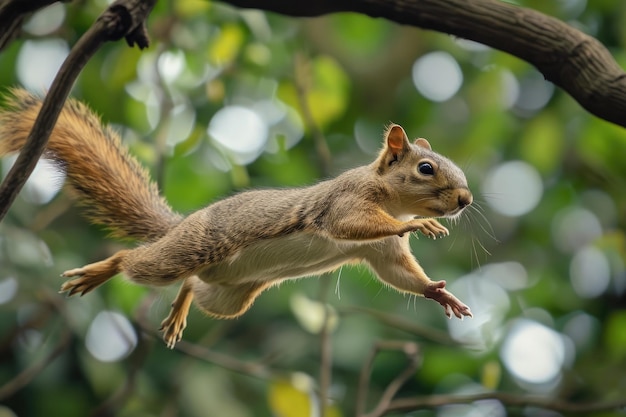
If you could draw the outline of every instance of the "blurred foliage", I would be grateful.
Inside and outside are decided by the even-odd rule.
[[[479,207],[451,226],[451,236],[443,240],[412,239],[414,252],[432,278],[448,280],[451,289],[475,311],[475,319],[449,323],[435,302],[404,297],[381,286],[364,267],[345,267],[331,276],[288,282],[263,294],[245,317],[224,323],[192,312],[184,340],[274,371],[262,377],[233,372],[198,356],[167,350],[155,334],[176,289],[154,290],[128,285],[119,277],[80,300],[57,295],[62,271],[101,259],[125,245],[106,239],[104,232],[86,223],[64,192],[41,204],[24,190],[0,228],[0,386],[12,382],[20,372],[41,362],[47,364],[27,385],[1,402],[0,415],[230,416],[306,416],[316,409],[322,340],[314,319],[332,306],[334,326],[329,335],[333,364],[327,417],[354,415],[358,376],[375,342],[380,339],[415,341],[423,348],[423,365],[398,394],[402,396],[483,392],[490,390],[545,394],[574,401],[595,401],[621,397],[626,390],[626,217],[626,131],[587,114],[564,92],[552,89],[532,67],[513,56],[446,36],[349,13],[310,19],[295,19],[198,0],[159,1],[149,21],[153,45],[143,53],[120,42],[108,44],[89,62],[72,92],[119,129],[132,152],[150,169],[173,208],[186,213],[245,188],[305,185],[335,173],[373,160],[386,123],[401,123],[410,136],[429,138],[435,150],[458,162],[465,170]],[[45,24],[33,22],[24,36],[0,55],[0,84],[43,89],[47,85],[31,71],[55,73],[51,65],[36,61],[47,56],[23,52],[47,38],[70,48],[106,6],[103,0],[53,5],[61,15],[59,27],[37,30]],[[528,0],[516,2],[566,21],[603,41],[623,67],[626,62],[626,3],[618,0],[545,2]],[[508,215],[496,207],[510,198],[487,186],[496,168],[520,160],[539,177],[539,200],[522,214]],[[415,87],[414,62],[431,52],[445,52],[460,69],[461,88],[444,101],[432,101]],[[252,110],[266,131],[260,151],[242,156],[236,145],[209,133],[218,111],[234,107]],[[104,310],[122,313],[133,324],[130,335],[120,338],[120,325],[92,343],[105,344],[107,353],[121,349],[120,358],[109,362],[97,358],[89,344],[95,317]],[[373,363],[367,407],[373,406],[389,382],[405,368],[405,358],[395,353],[381,353]],[[493,404],[477,403],[461,409],[447,407],[405,415],[507,415]],[[542,369],[557,368],[546,378],[517,370],[525,362]],[[527,201],[524,177],[506,191]],[[508,415],[534,415],[532,409],[510,409]],[[330,162],[320,148],[320,139],[330,151]],[[530,334],[521,345],[513,335]],[[380,312],[388,313],[393,319],[381,320]]]

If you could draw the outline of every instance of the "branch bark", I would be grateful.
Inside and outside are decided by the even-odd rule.
[[[295,2],[288,0],[222,0],[238,7],[263,9],[291,16],[304,17],[317,16],[336,12],[349,11],[387,19],[399,23],[437,31],[472,40],[514,55],[534,65],[547,79],[567,92],[585,109],[596,116],[626,128],[626,75],[607,49],[596,39],[556,19],[535,11],[496,0],[324,0],[312,2]]]
[[[4,218],[10,206],[32,172],[37,162],[42,154],[67,97],[76,79],[88,61],[105,42],[118,40],[125,36],[129,45],[137,44],[141,49],[149,45],[144,22],[157,0],[118,0],[111,5],[96,21],[74,46],[58,72],[43,102],[41,110],[32,128],[26,143],[15,163],[0,187],[0,221]],[[0,20],[4,17],[0,14]]]

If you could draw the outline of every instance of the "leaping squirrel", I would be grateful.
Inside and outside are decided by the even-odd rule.
[[[445,289],[446,281],[432,281],[412,255],[409,246],[409,232],[418,231],[430,237],[450,234],[434,217],[457,217],[473,200],[464,173],[450,160],[432,151],[428,140],[420,138],[411,143],[402,127],[393,123],[385,132],[383,148],[372,164],[351,169],[337,177],[308,187],[246,191],[224,199],[185,217],[174,212],[161,196],[145,170],[121,143],[118,135],[80,102],[69,99],[51,135],[44,157],[50,159],[66,172],[68,181],[92,222],[106,226],[114,236],[135,238],[144,243],[133,249],[121,250],[104,260],[64,272],[63,277],[71,278],[62,285],[61,292],[85,295],[120,272],[137,284],[163,286],[182,281],[182,285],[161,327],[165,343],[171,348],[180,341],[192,300],[208,315],[221,318],[235,318],[245,313],[262,291],[284,280],[320,274],[347,264],[365,262],[382,281],[399,291],[433,299],[443,306],[447,316],[471,316],[470,308]],[[41,107],[41,98],[21,89],[11,91],[6,108],[0,111],[0,156],[20,151]]]

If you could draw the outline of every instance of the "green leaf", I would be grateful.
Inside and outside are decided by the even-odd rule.
[[[206,0],[178,0],[173,3],[174,8],[177,15],[182,18],[190,18],[195,16],[199,14],[204,14],[210,9],[211,5],[210,1]]]
[[[561,165],[564,145],[564,134],[562,122],[550,112],[543,112],[531,120],[527,125],[523,132],[519,146],[522,158],[530,163],[538,169],[541,173],[546,174],[551,172]]]
[[[268,402],[271,410],[275,417],[312,417],[319,414],[315,411],[319,409],[319,400],[313,386],[313,381],[311,377],[302,373],[293,373],[290,379],[278,380],[271,383],[268,395]],[[328,417],[341,417],[342,415],[337,405],[331,404],[327,406],[325,415]]]
[[[276,417],[302,417],[311,416],[312,406],[312,394],[311,390],[306,390],[307,386],[301,386],[297,388],[290,380],[281,380],[273,382],[270,386],[268,397],[269,406]]]
[[[310,299],[302,294],[297,293],[292,296],[290,303],[291,308],[297,320],[304,329],[313,334],[317,334],[321,332],[324,326],[326,315],[328,315],[327,326],[330,331],[334,331],[338,325],[338,316],[335,310],[329,305]]]
[[[334,59],[326,56],[321,56],[311,61],[310,77],[310,83],[301,87],[305,90],[307,105],[315,122],[318,126],[323,127],[342,116],[345,112],[348,105],[350,81],[345,72]],[[278,97],[289,105],[302,111],[298,94],[297,87],[291,82],[284,82],[279,86]]]
[[[615,357],[622,359],[626,358],[626,332],[623,330],[626,329],[626,311],[613,311],[607,318],[604,337],[608,351]]]
[[[226,65],[234,60],[241,50],[245,39],[245,35],[241,26],[236,24],[225,24],[222,28],[218,36],[210,46],[208,52],[208,59],[215,64],[220,65]]]

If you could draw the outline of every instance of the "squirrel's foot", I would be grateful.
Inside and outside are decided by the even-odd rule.
[[[193,298],[192,288],[190,279],[187,279],[182,285],[176,298],[173,303],[169,314],[162,322],[159,330],[163,332],[163,339],[169,349],[173,349],[176,343],[182,339],[183,330],[187,327],[187,318]]]
[[[448,236],[449,234],[448,229],[435,219],[429,218],[423,219],[414,219],[411,221],[414,226],[414,230],[419,231],[426,236],[430,238],[436,239],[438,237]]]
[[[166,344],[167,348],[172,349],[175,347],[176,343],[182,339],[183,330],[187,327],[187,314],[181,314],[180,311],[173,307],[167,317],[162,322],[159,330],[163,332],[163,339]]]
[[[91,264],[82,268],[78,268],[66,271],[61,275],[64,277],[73,277],[77,276],[80,278],[69,280],[62,284],[60,291],[60,293],[67,292],[69,297],[77,294],[84,295],[104,283],[113,276],[107,271],[95,271],[90,268]]]
[[[83,267],[66,271],[61,275],[66,278],[73,277],[79,277],[74,279],[66,281],[61,287],[60,292],[68,292],[69,296],[77,294],[83,295],[91,291],[105,282],[120,272],[120,264],[127,250],[123,250],[102,261],[90,264]]]
[[[461,319],[465,316],[473,317],[469,307],[445,289],[446,281],[437,281],[435,282],[430,282],[425,290],[424,295],[427,298],[433,299],[443,306],[447,317],[451,318],[452,314]]]

